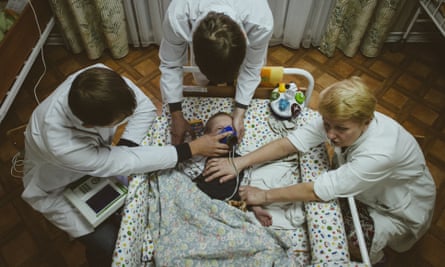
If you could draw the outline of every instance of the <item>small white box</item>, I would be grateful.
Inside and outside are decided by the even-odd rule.
[[[119,208],[123,206],[128,191],[126,186],[121,184],[116,177],[101,178],[97,177],[87,176],[67,187],[64,192],[64,196],[77,208],[93,227],[96,227],[111,215],[116,212]]]

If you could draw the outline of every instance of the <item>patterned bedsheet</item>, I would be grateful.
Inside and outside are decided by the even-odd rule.
[[[318,202],[305,203],[306,223],[299,228],[290,231],[266,229],[255,224],[247,215],[220,201],[209,201],[206,195],[193,191],[181,174],[174,171],[163,171],[151,174],[135,174],[130,184],[122,221],[113,259],[113,266],[152,266],[156,258],[156,265],[177,265],[173,263],[177,258],[188,258],[190,266],[203,265],[222,265],[247,266],[244,261],[246,255],[259,255],[256,257],[248,256],[252,266],[265,266],[254,264],[257,259],[286,264],[277,266],[303,265],[310,266],[350,266],[340,209],[336,201],[324,203]],[[279,137],[268,125],[269,112],[268,100],[254,99],[245,116],[246,134],[239,149],[257,147]],[[205,121],[216,111],[224,111],[231,112],[233,100],[225,98],[197,97],[187,97],[182,105],[186,119],[201,119]],[[205,224],[220,230],[218,238],[213,236],[216,243],[204,245],[209,236],[193,230],[193,225],[180,223],[193,214],[188,208],[204,205],[207,212],[216,211],[225,218],[224,224],[215,224],[220,218],[207,220]],[[319,146],[300,156],[301,180],[306,181],[312,180],[327,169],[328,161],[324,146]],[[170,138],[168,125],[170,116],[164,106],[163,115],[159,117],[143,142],[143,145],[165,145]],[[241,242],[236,241],[224,251],[216,241],[227,236],[235,238],[245,236],[236,231],[228,233],[226,225],[232,225],[234,229],[250,232],[253,228],[255,233],[249,241]],[[297,125],[302,125],[319,114],[306,108],[297,120]],[[178,194],[181,198],[173,197],[163,193],[177,190],[189,190],[189,194]],[[203,242],[195,242],[197,246],[189,247],[191,242],[178,242],[178,238],[198,241],[200,237]],[[224,262],[208,261],[208,255],[213,255],[220,260],[223,254]],[[239,249],[245,242],[249,244],[249,249]],[[168,217],[174,213],[181,213],[177,218]],[[196,196],[186,200],[184,196]],[[182,203],[175,207],[172,203]],[[233,251],[243,251],[238,254]],[[263,253],[253,253],[260,250]],[[161,215],[162,209],[166,213]],[[218,235],[218,231],[211,233]],[[179,212],[178,207],[184,210]],[[217,254],[218,248],[222,249]],[[186,261],[181,261],[184,266]]]

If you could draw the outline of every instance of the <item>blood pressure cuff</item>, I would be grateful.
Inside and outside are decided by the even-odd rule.
[[[214,199],[225,200],[234,200],[239,201],[241,200],[238,191],[244,175],[244,171],[241,171],[238,178],[239,181],[237,183],[237,178],[232,179],[224,183],[220,183],[218,178],[211,181],[207,182],[203,179],[207,178],[202,175],[202,174],[195,178],[194,181],[200,190],[207,194],[210,197]],[[230,198],[228,197],[233,196]]]
[[[238,185],[236,178],[230,180],[224,183],[220,183],[218,178],[208,182],[204,181],[205,177],[201,175],[194,180],[200,190],[207,194],[210,197],[214,199],[225,200],[234,200],[241,201],[238,191],[241,181],[242,181],[243,173],[240,172]],[[236,191],[232,198],[228,199],[231,195]]]

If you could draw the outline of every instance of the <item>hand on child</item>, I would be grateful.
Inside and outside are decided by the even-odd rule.
[[[248,206],[249,205],[259,205],[266,204],[267,200],[266,195],[266,191],[258,188],[257,187],[247,186],[241,186],[239,189],[239,194],[242,200],[246,202]]]
[[[221,134],[215,135],[209,135],[207,134],[200,137],[189,142],[190,148],[193,156],[195,155],[199,155],[207,157],[215,157],[225,155],[229,153],[229,146],[220,142],[220,139],[224,138],[230,134],[230,132],[226,132]]]
[[[194,133],[191,129],[191,127],[189,123],[184,117],[182,113],[182,111],[176,111],[172,113],[171,134],[171,142],[173,145],[177,145],[183,143],[184,141],[185,136],[187,132],[191,135],[192,139],[196,138]]]
[[[235,178],[237,174],[237,170],[234,167],[234,163],[236,167],[235,159],[237,158],[233,159],[233,164],[231,163],[229,159],[230,158],[212,158],[207,161],[203,174],[206,178],[205,179],[206,183],[215,179],[219,179],[220,183],[223,183],[231,179]]]

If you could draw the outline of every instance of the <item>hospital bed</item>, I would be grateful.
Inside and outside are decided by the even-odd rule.
[[[349,199],[362,254],[363,263],[354,262],[350,261],[341,213],[339,204],[337,200],[326,202],[308,202],[304,203],[306,222],[296,229],[280,233],[288,243],[287,256],[294,266],[370,266],[353,199]],[[113,266],[157,266],[158,262],[154,261],[154,255],[158,255],[157,246],[153,240],[160,236],[162,231],[156,227],[161,224],[157,215],[163,213],[159,203],[153,204],[161,199],[159,185],[155,182],[172,180],[169,173],[158,179],[162,172],[133,175],[129,187],[127,199],[123,209],[123,217],[113,257]],[[234,89],[226,86],[208,86],[184,85],[184,93],[183,112],[186,119],[201,119],[206,122],[207,118],[217,111],[224,111],[231,112],[233,108],[233,101]],[[245,135],[241,146],[253,146],[258,147],[281,136],[269,128],[268,120],[272,117],[269,105],[271,88],[258,88],[245,117]],[[328,170],[329,166],[329,160],[325,145],[322,144],[306,153],[302,153],[298,156],[299,172],[298,181],[312,181],[320,174]],[[302,125],[319,115],[307,107],[314,87],[314,81],[312,75],[307,71],[296,68],[284,68],[285,80],[296,82],[299,86],[307,88],[305,92],[306,98],[303,110],[295,121],[297,127]],[[169,129],[170,117],[168,106],[163,106],[162,115],[157,118],[152,128],[143,141],[141,145],[163,145],[168,143],[170,139],[170,133]],[[196,67],[185,67],[185,72],[192,72],[197,71]],[[172,251],[179,249],[179,239],[177,248],[174,245],[165,249]],[[195,266],[184,259],[182,266]],[[176,193],[181,195],[182,185],[178,184]],[[190,241],[199,244],[200,235],[196,234],[196,239]],[[208,266],[219,265],[216,261]],[[200,203],[195,203],[196,209],[200,207]],[[193,238],[193,234],[189,234],[187,238]]]

